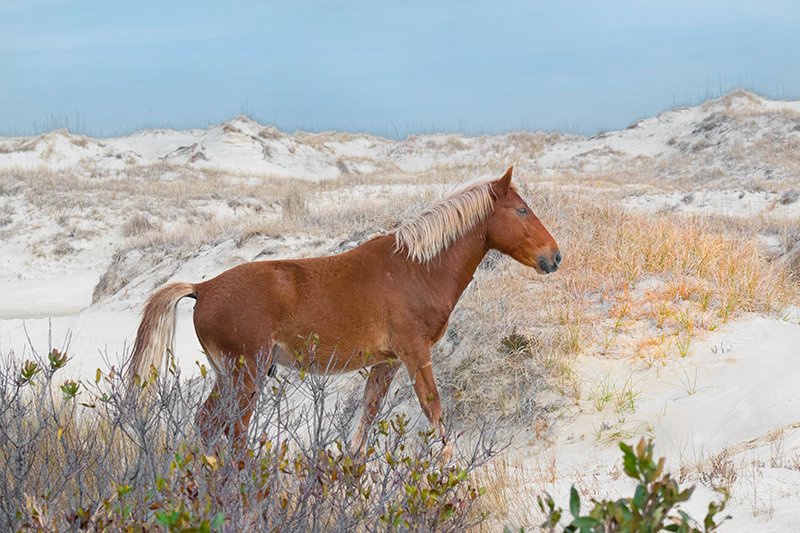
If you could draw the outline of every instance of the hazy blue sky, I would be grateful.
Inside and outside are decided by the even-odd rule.
[[[24,134],[67,123],[72,128],[106,136],[154,126],[181,128],[219,123],[241,112],[284,129],[368,131],[389,136],[436,130],[488,133],[523,128],[589,132],[623,127],[638,118],[741,86],[775,97],[800,97],[800,1],[584,1],[517,2],[503,1],[290,1],[286,2],[116,1],[0,0],[0,134]]]

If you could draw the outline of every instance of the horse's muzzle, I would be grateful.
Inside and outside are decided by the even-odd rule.
[[[562,259],[560,251],[556,251],[550,259],[546,258],[545,256],[541,256],[538,261],[538,264],[542,272],[548,274],[557,271]]]

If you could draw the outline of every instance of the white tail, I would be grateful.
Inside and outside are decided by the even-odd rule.
[[[178,282],[164,286],[151,295],[144,308],[142,319],[137,332],[130,364],[128,376],[131,386],[135,376],[146,377],[151,366],[160,369],[166,352],[172,350],[175,328],[177,304],[179,300],[194,293],[194,284]]]

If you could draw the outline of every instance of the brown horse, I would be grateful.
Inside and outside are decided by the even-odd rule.
[[[174,336],[176,304],[183,297],[195,297],[194,322],[196,334],[217,375],[216,385],[196,416],[199,429],[206,442],[222,425],[219,414],[222,371],[237,365],[247,371],[237,385],[239,411],[232,438],[244,445],[259,381],[253,377],[263,375],[273,362],[314,372],[339,373],[369,368],[363,412],[351,448],[359,451],[401,362],[406,367],[424,414],[445,440],[440,402],[431,362],[431,348],[445,333],[449,317],[487,251],[493,248],[544,274],[556,271],[562,259],[557,244],[511,183],[511,167],[498,181],[487,180],[467,185],[393,230],[339,255],[317,258],[253,262],[234,267],[207,281],[197,284],[178,282],[162,287],[148,299],[134,344],[130,376],[144,376],[160,366]],[[315,350],[308,350],[308,339],[314,338]],[[449,456],[449,443],[445,443],[445,451]]]

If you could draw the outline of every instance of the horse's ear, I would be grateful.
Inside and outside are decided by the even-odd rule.
[[[508,191],[510,186],[513,170],[513,166],[510,166],[501,178],[497,180],[492,183],[492,188],[497,196],[501,196],[505,195]]]

